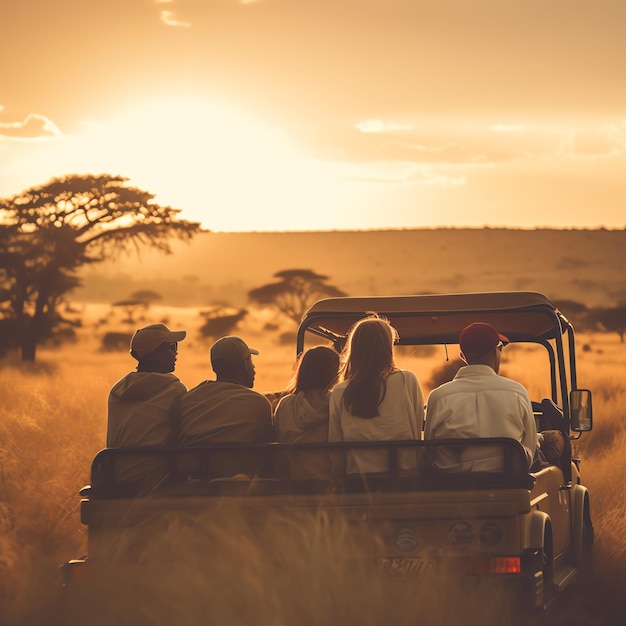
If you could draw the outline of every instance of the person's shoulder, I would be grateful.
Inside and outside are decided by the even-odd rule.
[[[111,390],[112,391],[117,388],[126,384],[134,379],[139,373],[135,371],[131,371],[118,380],[112,385]]]
[[[117,382],[116,385],[132,384],[151,385],[158,387],[165,387],[172,384],[183,384],[178,377],[172,373],[134,371],[129,373]]]
[[[428,398],[429,402],[447,394],[455,393],[455,390],[460,392],[458,388],[458,383],[454,379],[445,382],[433,388],[430,392]]]
[[[170,373],[160,374],[161,376],[165,376],[167,380],[171,382],[171,383],[180,384],[184,384],[179,377],[175,374],[171,372]]]
[[[171,381],[180,380],[178,376],[172,372],[165,372],[143,371],[137,372],[132,372],[127,375],[127,377],[132,376],[139,378],[147,378],[158,379],[166,381]]]
[[[201,399],[205,396],[210,395],[211,385],[212,381],[205,380],[201,382],[193,387],[188,389],[184,395],[183,400],[184,401],[188,399],[193,401]]]
[[[528,392],[526,388],[523,384],[516,380],[500,375],[498,377],[502,385],[525,396],[528,396]]]
[[[137,374],[146,380],[154,381],[163,385],[163,386],[171,384],[183,384],[179,377],[175,374],[171,372],[167,373],[155,372],[137,372]]]
[[[263,394],[247,387],[243,387],[242,391],[241,393],[252,402],[256,403],[264,408],[268,406],[271,412],[271,403],[267,397]]]
[[[265,402],[270,403],[269,399],[262,393],[250,388],[246,387],[244,387],[244,393],[246,393],[263,400]]]
[[[412,370],[404,369],[400,369],[396,371],[406,380],[409,380],[416,383],[418,382],[417,376]]]
[[[343,392],[347,386],[348,385],[348,381],[342,381],[334,386],[331,392],[331,396],[339,394]]]
[[[329,406],[336,406],[341,404],[345,390],[347,386],[347,381],[344,381],[334,386],[330,393],[329,398]]]
[[[295,395],[293,394],[287,394],[281,398],[274,410],[274,421],[276,428],[280,429],[283,422],[287,417],[293,410],[293,403]]]
[[[187,393],[188,389],[186,385],[177,377],[176,376],[173,382],[174,388],[182,395]]]
[[[290,393],[283,396],[278,402],[276,408],[276,412],[286,409],[291,403],[292,405],[295,395],[295,394]]]

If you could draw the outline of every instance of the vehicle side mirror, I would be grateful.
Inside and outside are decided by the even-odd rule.
[[[586,389],[577,389],[570,392],[569,402],[570,416],[570,427],[572,431],[579,432],[584,432],[591,431],[592,427],[592,395],[590,390]]]

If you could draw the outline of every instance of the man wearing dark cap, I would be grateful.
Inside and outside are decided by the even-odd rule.
[[[274,441],[271,405],[265,396],[252,390],[255,377],[255,366],[252,360],[252,355],[258,355],[259,351],[250,347],[238,336],[225,336],[215,342],[210,351],[211,365],[218,379],[204,381],[186,393],[181,402],[179,440],[182,445],[189,446],[222,443],[250,443]],[[236,463],[232,463],[232,473],[239,473]]]
[[[424,435],[425,439],[457,438],[506,437],[516,439],[525,447],[530,467],[537,448],[537,431],[531,402],[527,390],[520,383],[499,375],[502,348],[510,342],[507,337],[499,333],[491,324],[476,322],[464,328],[459,336],[460,356],[466,365],[460,368],[452,381],[445,383],[432,391],[428,397]],[[451,451],[437,455],[436,464],[440,469],[450,471],[470,470],[493,471],[500,469],[501,457],[494,457],[491,449],[491,457],[478,454],[456,458]]]
[[[185,338],[186,330],[172,331],[164,324],[152,324],[137,330],[131,339],[130,354],[138,361],[137,370],[126,375],[113,386],[109,394],[106,442],[107,447],[149,447],[173,445],[176,439],[179,402],[188,389],[173,373],[177,355],[177,344]],[[161,485],[167,478],[167,473],[155,460],[126,460],[118,466],[118,481],[139,487],[144,491],[149,491]]]

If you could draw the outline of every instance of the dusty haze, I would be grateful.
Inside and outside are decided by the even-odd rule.
[[[482,228],[478,229],[457,229],[260,233],[204,233],[189,244],[174,242],[172,256],[146,250],[140,257],[127,256],[83,270],[84,287],[72,294],[74,299],[89,302],[111,302],[125,298],[138,289],[153,289],[163,296],[165,305],[202,306],[218,302],[237,306],[245,304],[248,290],[270,281],[274,272],[291,268],[308,268],[329,276],[329,281],[351,295],[381,295],[460,291],[531,290],[545,293],[554,300],[567,299],[580,301],[589,306],[612,306],[626,299],[626,230],[523,230]]]

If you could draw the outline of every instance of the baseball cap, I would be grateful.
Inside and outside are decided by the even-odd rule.
[[[157,349],[162,343],[172,343],[182,341],[186,336],[186,331],[182,330],[178,331],[172,331],[164,324],[160,323],[146,326],[137,330],[132,337],[130,344],[130,350],[133,357],[138,359],[143,357]]]
[[[461,331],[459,341],[461,351],[465,354],[476,355],[484,354],[493,349],[501,342],[505,345],[509,343],[509,339],[505,336],[501,334],[490,324],[481,322],[476,322],[467,326]]]
[[[260,351],[248,347],[246,343],[238,336],[225,336],[216,341],[211,348],[210,355],[212,365],[219,361],[219,365],[237,365],[251,355],[258,355]]]

